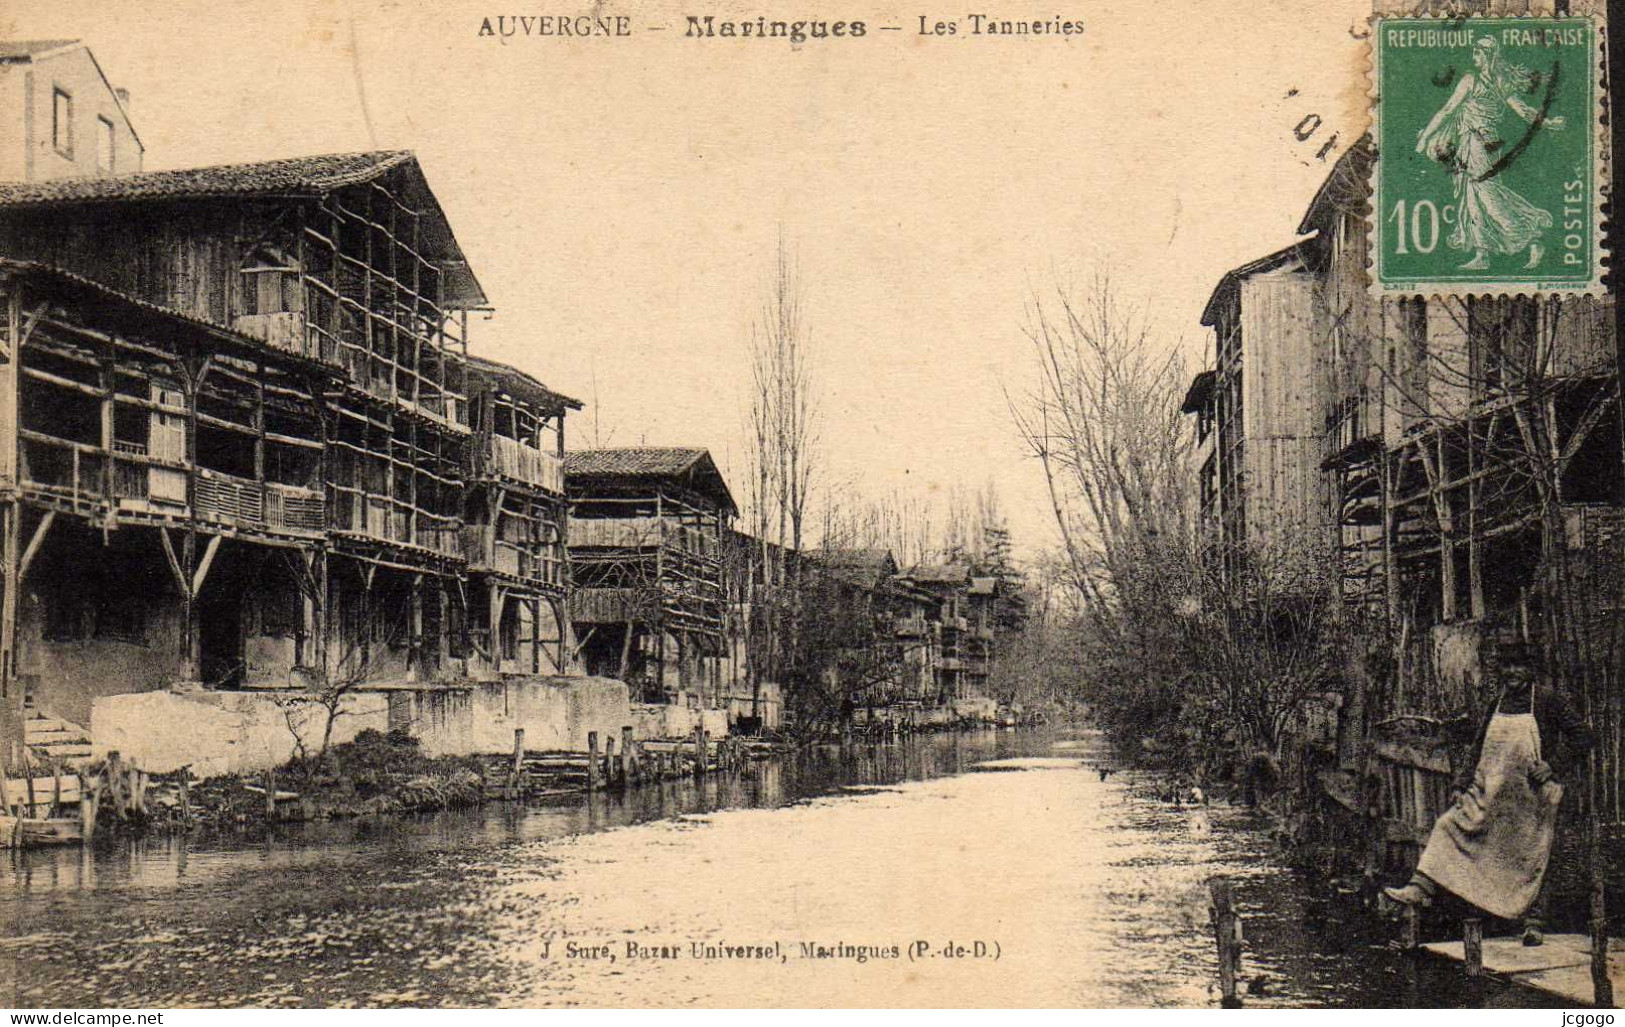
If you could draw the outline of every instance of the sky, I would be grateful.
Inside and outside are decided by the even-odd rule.
[[[479,3],[315,0],[223,4],[193,0],[16,0],[0,8],[0,38],[84,38],[115,85],[128,88],[148,170],[368,149],[414,149],[497,313],[471,326],[472,351],[514,364],[589,405],[567,427],[572,444],[707,446],[743,495],[749,325],[760,310],[781,231],[799,262],[821,411],[820,476],[829,497],[899,493],[942,501],[953,488],[997,490],[1018,554],[1030,557],[1055,541],[1042,475],[1012,427],[1005,393],[1022,389],[1032,361],[1023,326],[1032,296],[1080,288],[1107,269],[1121,295],[1147,309],[1164,344],[1184,353],[1193,372],[1212,356],[1200,308],[1224,271],[1286,244],[1335,156],[1365,128],[1365,0],[1171,0],[1155,4],[1001,2],[993,16],[1081,21],[1080,36],[1006,38],[973,36],[965,13],[860,0],[620,6],[600,0],[595,11],[629,16],[629,38],[482,37],[483,19],[516,13]],[[863,40],[685,39],[683,15],[757,16],[866,21]],[[959,25],[950,38],[919,33],[920,17]],[[517,13],[585,13],[569,6]]]

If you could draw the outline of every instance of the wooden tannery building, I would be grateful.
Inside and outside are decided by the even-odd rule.
[[[222,167],[0,185],[0,518],[5,589],[0,621],[0,684],[9,746],[25,710],[84,723],[97,695],[168,688],[179,682],[210,689],[306,687],[311,681],[417,683],[565,670],[568,660],[562,421],[578,405],[517,370],[468,355],[467,314],[488,304],[413,154],[395,151],[291,159]]]
[[[1344,660],[1329,683],[1327,731],[1305,730],[1304,771],[1333,811],[1369,822],[1373,865],[1408,870],[1449,798],[1449,783],[1466,752],[1444,725],[1477,718],[1497,692],[1502,653],[1532,644],[1542,653],[1542,671],[1577,695],[1599,740],[1598,756],[1576,787],[1611,845],[1625,839],[1625,777],[1618,757],[1625,727],[1620,543],[1625,536],[1617,332],[1613,297],[1373,297],[1368,289],[1368,183],[1374,154],[1367,138],[1342,155],[1299,223],[1300,242],[1225,275],[1203,320],[1216,328],[1215,366],[1194,379],[1184,409],[1197,415],[1197,469],[1202,506],[1227,542],[1270,535],[1305,537],[1329,570],[1315,579],[1347,612]]]
[[[724,695],[722,674],[727,655],[724,544],[739,510],[710,453],[700,448],[640,448],[580,450],[567,453],[565,467],[570,503],[569,547],[575,581],[570,611],[586,671],[627,680],[635,699],[641,694],[645,702],[714,707]]]

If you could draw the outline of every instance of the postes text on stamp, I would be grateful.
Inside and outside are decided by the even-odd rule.
[[[1598,22],[1586,17],[1528,18],[1378,18],[1373,30],[1374,130],[1378,151],[1374,174],[1370,265],[1374,292],[1434,295],[1598,292],[1604,267],[1600,234],[1601,170],[1598,153]]]

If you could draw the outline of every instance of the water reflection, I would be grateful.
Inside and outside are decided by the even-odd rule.
[[[822,747],[733,776],[667,783],[629,793],[401,820],[295,825],[261,838],[152,838],[95,849],[13,852],[0,876],[0,957],[8,964],[12,1005],[824,1005],[1199,1006],[1215,1004],[1216,961],[1206,926],[1204,879],[1216,872],[1234,877],[1249,939],[1244,970],[1251,1005],[1460,1003],[1452,978],[1421,974],[1407,993],[1403,964],[1350,900],[1318,891],[1270,858],[1247,811],[1218,807],[1202,812],[1159,804],[1132,773],[1101,780],[1089,767],[1100,755],[1098,739],[992,731],[929,737],[893,746]],[[783,958],[694,958],[697,951],[774,950]],[[915,942],[933,953],[907,959]],[[998,958],[975,956],[977,942]]]

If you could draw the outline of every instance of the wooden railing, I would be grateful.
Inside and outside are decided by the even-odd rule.
[[[472,572],[498,573],[530,582],[558,586],[565,584],[565,563],[553,548],[544,544],[528,545],[499,538],[491,525],[466,525],[461,530],[462,553]]]
[[[421,548],[455,558],[463,558],[464,548],[461,525],[457,518],[437,515],[414,509],[406,502],[369,494],[351,486],[333,486],[333,531],[365,536],[376,540]]]
[[[302,534],[319,534],[325,530],[326,506],[324,497],[319,491],[283,484],[242,478],[199,467],[196,472],[194,486],[195,509],[198,517],[236,526]]]
[[[564,492],[563,462],[559,457],[505,436],[492,435],[486,463],[488,473],[542,489],[560,495]]]

